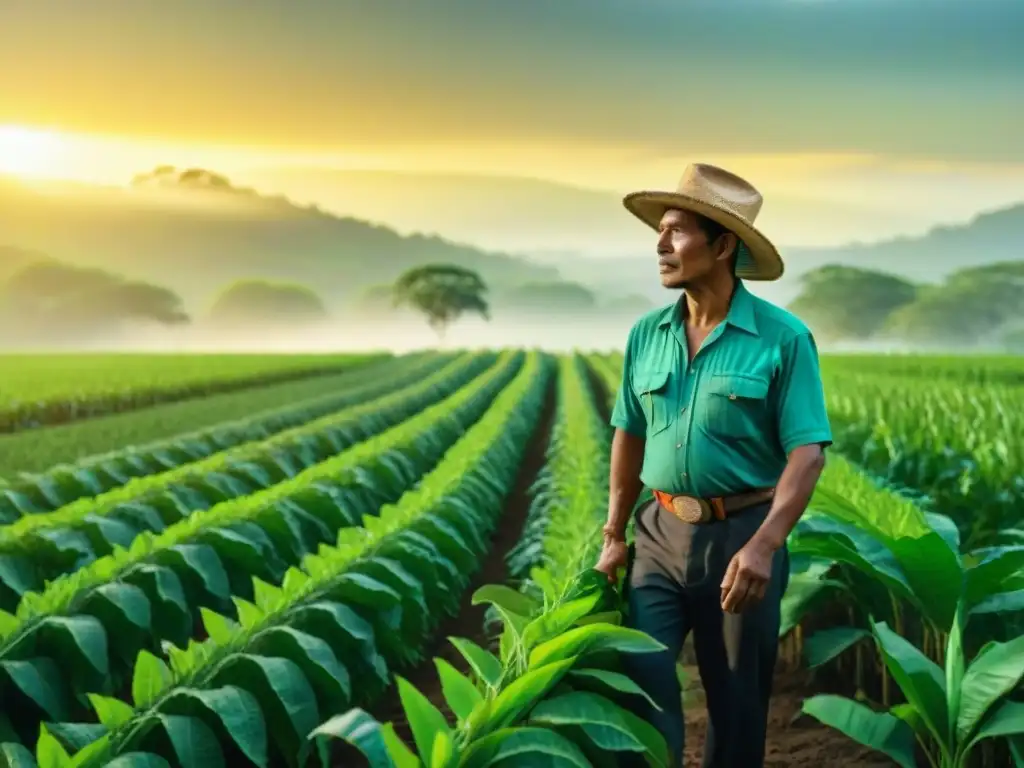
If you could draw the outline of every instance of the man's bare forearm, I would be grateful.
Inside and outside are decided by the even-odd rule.
[[[780,549],[785,543],[788,536],[806,509],[825,463],[825,457],[822,448],[817,445],[809,445],[796,448],[791,452],[786,466],[778,481],[770,512],[753,538],[774,551]]]
[[[619,539],[623,537],[633,508],[643,488],[643,484],[640,477],[643,461],[645,445],[644,439],[617,428],[613,436],[610,466],[608,519],[605,528],[606,535],[612,535]]]

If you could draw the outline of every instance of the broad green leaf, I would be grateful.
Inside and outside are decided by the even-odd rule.
[[[370,768],[394,768],[395,764],[389,755],[387,745],[383,736],[381,724],[361,708],[354,708],[345,713],[332,717],[312,731],[307,738],[311,740],[321,737],[329,737],[341,739],[355,747],[367,758]],[[299,759],[304,758],[308,753],[308,743]]]
[[[977,743],[985,739],[1003,737],[1013,737],[1024,733],[1024,702],[1010,701],[1004,701],[990,712],[976,731],[968,744],[964,746],[964,754],[968,753]]]
[[[562,604],[551,610],[545,612],[536,618],[525,627],[522,633],[522,643],[527,651],[532,650],[535,646],[552,638],[572,627],[577,621],[587,615],[594,609],[601,597],[600,592],[594,592],[581,598]]]
[[[1024,545],[994,547],[972,553],[980,556],[980,561],[965,571],[964,598],[966,605],[970,608],[991,595],[1004,591],[1002,585],[1007,578],[1024,570]]]
[[[947,718],[946,686],[942,670],[909,642],[895,633],[883,622],[874,622],[873,629],[887,667],[909,702],[921,713],[922,719],[934,736],[945,744],[950,733]]]
[[[112,730],[130,720],[134,715],[134,710],[130,705],[118,699],[89,692],[87,696],[100,722],[107,728]]]
[[[572,742],[553,730],[533,727],[503,728],[471,743],[460,764],[460,768],[485,768],[501,764],[526,766],[539,765],[551,768],[591,768],[591,764],[580,749]]]
[[[267,727],[257,700],[248,692],[234,685],[210,690],[199,690],[187,688],[177,688],[159,703],[159,713],[196,717],[200,719],[216,733],[220,743],[235,743],[246,757],[261,768],[268,768],[267,739]]]
[[[247,630],[251,630],[263,621],[265,614],[258,606],[244,599],[233,595],[232,600],[237,609],[240,623],[243,628]]]
[[[83,679],[104,680],[109,673],[109,666],[107,636],[102,624],[94,617],[85,615],[75,616],[50,616],[44,619],[37,631],[40,637],[40,641],[51,653],[54,658],[60,659],[62,663],[71,663],[74,672],[81,672]]]
[[[450,734],[450,728],[443,715],[418,689],[399,675],[396,679],[400,699],[408,721],[419,756],[425,763],[429,760],[432,750],[435,734],[441,733]]]
[[[389,682],[387,665],[377,649],[372,625],[346,605],[331,601],[320,601],[303,606],[291,612],[291,626],[323,639],[345,659],[346,666],[352,678],[353,685],[372,684],[385,687]],[[367,674],[373,676],[368,681]]]
[[[239,653],[231,656],[220,664],[211,681],[212,685],[235,686],[252,694],[265,714],[271,742],[287,761],[294,760],[306,736],[321,721],[314,692],[299,667],[287,659]]]
[[[443,658],[435,657],[434,663],[437,670],[447,704],[451,710],[459,720],[465,720],[477,705],[484,699],[470,679],[465,676]]]
[[[808,668],[814,668],[820,666],[830,661],[865,637],[871,637],[871,633],[866,629],[855,627],[836,627],[816,632],[804,640],[804,647]]]
[[[1016,590],[994,594],[979,601],[970,609],[970,614],[975,615],[1016,611],[1024,611],[1024,588]]]
[[[487,707],[477,709],[467,722],[470,734],[475,738],[483,734],[513,725],[518,717],[532,707],[558,683],[574,663],[574,658],[552,663],[532,669],[502,689]]]
[[[1024,635],[1006,643],[989,643],[983,648],[966,669],[961,686],[959,711],[956,723],[957,736],[960,741],[966,740],[995,702],[1015,688],[1024,675]]]
[[[46,723],[47,727],[52,734],[70,754],[74,754],[92,743],[97,741],[107,734],[108,730],[104,725],[88,723]]]
[[[200,718],[177,715],[170,715],[161,713],[156,716],[179,764],[184,768],[220,768],[226,765],[221,747],[214,732]]]
[[[171,768],[171,765],[163,758],[155,754],[139,752],[132,752],[120,756],[105,765],[104,768]]]
[[[0,764],[5,768],[37,768],[37,762],[32,752],[27,748],[19,743],[11,742],[0,743]]]
[[[502,664],[494,655],[467,639],[456,637],[448,637],[448,639],[467,661],[481,681],[493,689],[498,685],[502,675]]]
[[[582,691],[575,691],[541,701],[530,712],[530,724],[544,724],[556,727],[576,725],[582,729],[600,750],[645,752],[644,744],[632,732],[625,718],[621,716],[622,709],[602,696]]]
[[[36,747],[36,757],[39,768],[63,768],[71,761],[68,753],[45,724],[40,724],[40,732]]]
[[[568,676],[585,684],[590,682],[598,683],[600,687],[611,689],[614,691],[644,697],[658,712],[662,709],[631,677],[619,672],[594,668],[572,669]]]
[[[0,661],[0,670],[16,688],[31,700],[54,721],[62,721],[69,717],[69,711],[66,702],[65,677],[53,659],[41,657],[17,661]]]
[[[351,696],[351,683],[348,671],[340,662],[329,644],[319,638],[289,626],[277,626],[260,632],[250,645],[252,651],[261,655],[287,658],[299,667],[317,693],[325,711],[339,711],[348,704]]]
[[[432,768],[447,768],[455,756],[456,752],[456,748],[452,734],[445,731],[440,731],[435,733],[432,747],[427,764]]]
[[[220,645],[227,644],[234,638],[240,627],[238,623],[231,619],[204,606],[200,606],[200,614],[203,626],[209,638]]]
[[[524,617],[533,616],[541,606],[534,600],[523,594],[504,585],[490,584],[479,588],[472,594],[472,605],[487,603],[503,608],[508,612]]]
[[[666,647],[645,633],[635,629],[614,625],[593,624],[569,630],[563,634],[536,647],[530,652],[529,665],[531,669],[556,661],[567,659],[575,660],[591,652],[606,650],[614,650],[625,653],[648,653],[662,650]]]
[[[828,726],[836,729],[852,739],[893,759],[902,768],[916,768],[914,752],[915,738],[912,729],[902,720],[889,713],[873,711],[861,703],[835,695],[816,695],[804,701],[803,711]]]
[[[29,557],[10,554],[0,554],[0,584],[4,585],[13,594],[18,597],[31,590],[38,589],[41,585],[41,581],[37,576],[35,570]]]
[[[389,756],[394,762],[397,768],[424,768],[424,764],[401,739],[396,733],[391,723],[386,723],[381,728],[381,734],[387,748]]]
[[[148,706],[172,682],[173,678],[171,671],[165,662],[148,651],[142,650],[137,658],[132,679],[132,700],[136,708],[141,709]]]

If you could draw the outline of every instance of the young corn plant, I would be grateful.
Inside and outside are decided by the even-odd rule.
[[[358,707],[325,722],[310,733],[309,751],[332,738],[342,739],[360,750],[373,768],[480,768],[495,765],[615,766],[614,752],[640,752],[651,766],[667,766],[667,745],[657,730],[620,704],[624,696],[646,695],[620,668],[618,654],[656,652],[664,647],[644,633],[597,618],[612,612],[618,600],[614,590],[603,575],[589,569],[570,580],[561,599],[544,606],[521,593],[497,585],[483,588],[474,598],[497,605],[505,622],[500,656],[461,638],[452,641],[472,669],[467,677],[442,660],[435,660],[447,704],[458,719],[451,724],[425,696],[403,678],[398,678],[399,694],[414,738],[411,746],[399,738],[391,723],[382,724]]]

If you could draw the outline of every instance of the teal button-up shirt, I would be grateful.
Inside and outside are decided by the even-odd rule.
[[[739,282],[725,320],[708,335],[692,362],[688,363],[684,297],[672,305],[647,313],[631,329],[625,350],[623,374],[610,424],[647,440],[641,480],[650,489],[708,497],[725,495],[775,485],[785,466],[788,454],[798,446],[815,443],[830,445],[832,438],[826,410],[816,345],[809,329],[796,316],[752,294]]]

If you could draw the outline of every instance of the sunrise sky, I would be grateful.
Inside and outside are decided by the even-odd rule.
[[[618,193],[640,186],[671,186],[689,160],[719,161],[746,175],[766,193],[766,212],[784,243],[844,241],[857,231],[867,238],[917,231],[937,222],[966,219],[978,211],[1024,200],[1024,45],[1024,4],[1018,0],[713,0],[244,0],[4,0],[0,9],[0,127],[0,172],[120,184],[156,164],[202,165],[306,199],[314,194],[299,172],[282,181],[274,172],[299,168],[356,168],[530,176]]]

